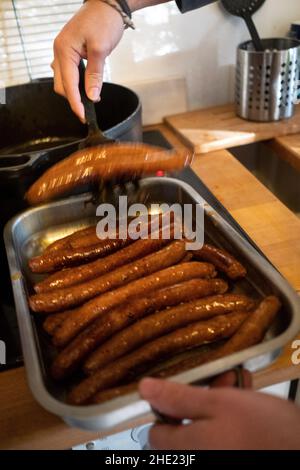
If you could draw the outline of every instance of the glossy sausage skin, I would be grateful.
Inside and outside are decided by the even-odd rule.
[[[246,276],[246,270],[242,264],[238,261],[230,254],[224,250],[208,244],[204,244],[202,248],[199,250],[192,251],[195,259],[202,260],[210,262],[215,265],[217,269],[223,272],[231,279],[236,279],[241,278]]]
[[[139,298],[135,298],[113,309],[101,317],[97,320],[80,334],[63,350],[59,353],[52,366],[52,374],[54,378],[60,379],[73,372],[83,359],[100,344],[115,333],[127,327],[139,319],[156,311],[175,305],[208,295],[214,293],[227,291],[228,286],[225,281],[216,279],[210,280],[198,279],[194,279],[159,290]]]
[[[101,276],[77,285],[51,291],[46,293],[36,294],[30,297],[29,302],[31,309],[35,312],[55,312],[71,308],[79,305],[99,295],[117,288],[159,270],[161,261],[164,267],[168,263],[167,259],[170,255],[171,250],[175,261],[180,260],[184,255],[184,242],[175,241],[168,246],[158,251]],[[177,260],[176,252],[179,255]]]
[[[219,347],[214,350],[185,359],[174,365],[162,369],[157,375],[162,378],[168,377],[212,361],[245,349],[261,342],[277,314],[280,307],[280,302],[275,296],[270,296],[265,298],[253,312],[248,316],[234,335],[227,341]]]
[[[85,263],[94,259],[104,257],[134,242],[136,238],[131,235],[130,229],[131,227],[129,222],[126,234],[120,237],[119,227],[117,227],[115,233],[111,234],[108,232],[105,239],[98,238],[96,230],[84,229],[79,232],[83,232],[83,236],[76,237],[77,232],[66,238],[71,238],[66,247],[58,250],[54,249],[46,250],[42,255],[32,258],[29,262],[29,266],[33,272],[41,273],[52,272],[69,266],[73,266],[80,263]],[[150,238],[148,235],[151,229],[156,231],[150,235],[152,239],[157,238],[171,239],[175,237],[174,233],[181,233],[181,228],[178,224],[174,222],[174,215],[169,212],[165,212],[156,216],[146,216],[142,218],[138,226],[139,232],[139,238],[144,239]]]
[[[144,256],[154,252],[168,243],[168,240],[163,240],[148,239],[144,240],[137,240],[130,245],[108,256],[80,266],[72,268],[67,268],[51,275],[44,280],[35,285],[35,291],[38,293],[48,292],[54,289],[69,287],[89,280],[102,275]]]
[[[246,320],[232,338],[227,342],[224,345],[218,353],[224,356],[247,348],[261,342],[276,316],[281,306],[281,304],[278,298],[274,296],[269,296],[262,300],[260,304]]]
[[[30,188],[25,197],[30,205],[46,202],[73,190],[75,188],[90,183],[118,178],[125,176],[134,177],[155,172],[159,170],[167,171],[180,170],[188,163],[188,155],[186,151],[167,151],[163,149],[142,144],[133,144],[114,143],[80,150],[53,166],[42,175]]]
[[[247,313],[234,312],[223,316],[221,315],[205,321],[200,321],[163,336],[148,343],[131,353],[121,358],[117,361],[99,370],[94,374],[84,380],[71,391],[67,400],[72,404],[79,405],[86,403],[98,392],[119,384],[123,379],[130,380],[149,368],[155,363],[180,352],[208,343],[232,336],[247,316]]]
[[[126,354],[143,344],[154,339],[193,322],[238,310],[248,311],[255,306],[253,301],[246,296],[230,294],[224,294],[193,301],[155,313],[143,319],[115,335],[95,351],[87,360],[84,365],[84,372],[88,374],[94,373],[98,369]],[[215,280],[206,281],[209,295],[209,283],[223,282],[217,279]],[[223,291],[224,286],[220,285]]]
[[[105,402],[134,392],[138,390],[138,382],[131,382],[131,383],[107,389],[97,393],[92,397],[91,402],[91,403],[96,404],[100,404]]]
[[[165,260],[157,260],[157,266],[160,266],[160,270],[142,279],[136,280],[125,286],[99,296],[91,300],[73,312],[62,324],[55,333],[54,338],[54,344],[57,346],[64,346],[81,331],[93,321],[117,305],[124,303],[131,297],[147,294],[161,288],[167,287],[187,280],[199,278],[213,278],[217,274],[212,264],[195,262],[182,263],[176,266],[166,267],[171,265],[180,260],[179,254],[172,250],[169,257]],[[185,249],[182,253],[182,258],[184,257]],[[181,241],[175,242],[180,243]]]
[[[64,311],[66,312],[62,312],[49,315],[43,323],[43,329],[50,335],[54,335],[55,331],[62,323],[67,317],[69,315],[70,311]]]
[[[85,237],[90,235],[91,234],[96,232],[96,227],[97,226],[93,225],[76,231],[66,236],[55,241],[49,245],[47,247],[44,252],[44,253],[48,252],[53,252],[68,248],[72,248],[75,241],[76,240],[81,239],[85,239]]]
[[[32,272],[37,273],[46,273],[56,271],[62,268],[75,265],[84,262],[105,256],[127,245],[133,241],[129,238],[124,240],[120,239],[110,240],[99,240],[99,244],[95,245],[89,246],[76,249],[70,248],[55,252],[50,251],[33,258],[29,262],[29,266]]]

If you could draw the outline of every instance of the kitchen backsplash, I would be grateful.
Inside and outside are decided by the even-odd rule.
[[[183,15],[178,10],[173,2],[135,12],[134,19],[137,28],[135,31],[127,30],[120,44],[107,61],[106,79],[132,87],[141,95],[144,106],[144,122],[149,123],[159,121],[163,115],[195,108],[225,103],[233,99],[233,90],[235,55],[237,44],[249,38],[244,24],[239,18],[229,17],[217,3]],[[20,16],[19,26],[16,22],[12,2],[8,0],[0,0],[0,79],[7,85],[19,83],[51,74],[50,63],[52,59],[52,42],[57,32],[82,2],[76,0],[45,0],[41,2],[30,0],[15,0],[15,6]],[[300,18],[299,0],[268,0],[255,17],[259,32],[265,37],[285,36],[292,21]],[[23,32],[26,56],[25,58],[19,30]]]

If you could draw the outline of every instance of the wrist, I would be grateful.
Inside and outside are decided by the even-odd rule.
[[[82,0],[85,5],[93,3],[95,6],[96,4],[100,5],[100,4],[108,6],[109,8],[114,10],[121,16],[125,29],[129,27],[133,29],[135,29],[134,23],[131,19],[131,10],[127,2],[127,0],[121,0],[123,1],[117,0]]]

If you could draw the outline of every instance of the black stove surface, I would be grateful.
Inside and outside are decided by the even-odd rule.
[[[11,285],[9,271],[4,250],[4,244],[2,240],[0,249],[1,253],[1,274],[0,297],[0,340],[4,341],[6,352],[5,364],[0,364],[0,372],[12,368],[20,366],[23,362],[20,341],[19,333]]]
[[[0,243],[0,260],[1,272],[0,295],[0,340],[4,341],[6,346],[6,364],[0,366],[0,372],[8,369],[17,367],[23,364],[19,334],[13,297],[8,266],[5,253],[3,238]],[[187,168],[175,176],[188,183],[230,224],[260,252],[264,256],[260,250],[232,217],[229,213],[191,169]],[[144,142],[170,149],[173,147],[159,131],[145,131],[143,138]],[[4,227],[2,226],[2,233]]]

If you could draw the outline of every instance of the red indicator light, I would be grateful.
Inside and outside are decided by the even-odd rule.
[[[165,172],[161,170],[158,170],[156,173],[157,178],[158,177],[160,177],[164,176]]]

